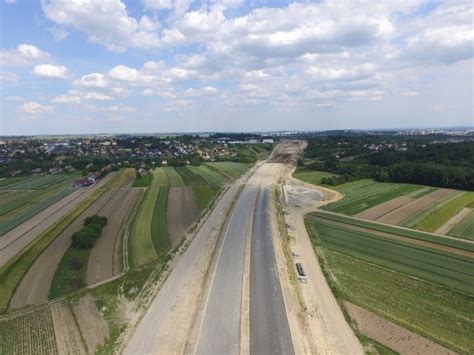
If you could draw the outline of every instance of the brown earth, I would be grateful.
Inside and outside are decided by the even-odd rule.
[[[69,307],[66,300],[52,304],[50,307],[53,321],[57,349],[59,354],[69,354],[73,355],[78,354],[86,354],[81,338],[81,335],[77,327]]]
[[[390,212],[413,201],[413,198],[406,196],[401,196],[391,200],[373,207],[359,213],[354,216],[364,219],[371,220],[376,220],[380,218]]]
[[[87,294],[80,298],[77,304],[73,305],[73,310],[82,335],[87,347],[87,352],[91,354],[95,353],[98,347],[103,344],[109,335],[109,327],[107,321],[102,316],[98,309],[94,300],[90,294]]]
[[[19,252],[28,245],[49,228],[74,209],[80,203],[85,200],[101,187],[109,181],[115,174],[113,171],[98,183],[89,188],[81,188],[44,210],[7,233],[0,238],[0,267],[5,264]]]
[[[390,212],[378,219],[379,222],[396,225],[400,223],[421,209],[452,194],[456,193],[456,190],[446,189],[440,189],[420,198],[413,201],[401,207]]]
[[[86,284],[91,285],[108,279],[114,276],[114,270],[118,269],[113,265],[122,261],[114,258],[117,241],[121,233],[121,227],[138,198],[141,192],[141,189],[125,188],[121,188],[116,194],[112,202],[106,207],[102,213],[108,218],[107,224],[102,231],[100,238],[95,243],[90,255],[87,269]]]
[[[474,257],[474,252],[464,250],[434,243],[411,238],[385,232],[378,231],[371,229],[353,225],[352,224],[336,221],[331,220],[319,217],[311,217],[316,220],[317,220],[334,225],[337,225],[349,229],[356,231],[364,232],[388,238],[401,241],[432,248],[444,251],[463,256]]]
[[[177,246],[185,235],[186,231],[196,220],[199,213],[199,210],[194,198],[192,187],[187,186],[185,187],[170,187],[168,197],[167,220],[167,226],[171,241],[173,247]]]
[[[135,169],[126,169],[128,170],[124,172],[125,176],[124,181],[122,185],[123,188],[127,188],[132,186],[134,182],[136,176],[136,172]]]
[[[10,305],[10,309],[19,308],[31,304],[35,304],[47,301],[49,292],[54,274],[64,254],[71,244],[71,238],[74,233],[83,227],[85,218],[97,214],[102,214],[102,210],[113,202],[113,198],[117,190],[107,192],[102,196],[88,209],[59,235],[35,261],[23,278],[12,299]]]
[[[363,308],[348,302],[344,303],[352,319],[355,320],[359,329],[363,334],[376,341],[402,354],[457,354],[457,353],[416,333],[385,319]]]

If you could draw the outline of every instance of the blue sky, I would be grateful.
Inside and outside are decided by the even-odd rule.
[[[343,1],[143,0],[139,1],[101,0],[0,0],[1,32],[0,64],[1,96],[0,134],[95,133],[281,130],[317,130],[347,128],[385,128],[439,126],[473,126],[473,6],[471,1]]]

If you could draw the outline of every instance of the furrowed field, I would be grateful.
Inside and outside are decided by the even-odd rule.
[[[204,213],[221,190],[223,185],[245,172],[249,166],[241,163],[220,162],[218,163],[208,163],[198,166],[171,167],[171,166],[155,168],[150,175],[151,180],[141,204],[136,218],[134,222],[129,244],[131,264],[135,266],[143,265],[158,260],[163,257],[184,237],[185,231],[197,221],[200,214]],[[196,206],[197,212],[192,206]]]
[[[474,330],[474,325],[471,320],[474,316],[474,275],[472,246],[462,241],[448,241],[444,238],[415,231],[408,231],[395,227],[380,225],[371,222],[356,220],[348,217],[333,215],[326,219],[329,213],[319,212],[307,216],[306,225],[329,281],[337,296],[368,309],[387,319],[413,330],[457,351],[468,352],[474,350],[474,344],[471,335]],[[384,227],[389,227],[391,232],[399,229],[401,238],[395,239],[381,233],[381,229],[388,234]],[[356,224],[346,223],[352,220],[362,222],[366,228],[362,228],[360,223]],[[418,238],[410,241],[410,235]]]
[[[16,178],[9,184],[3,184],[0,191],[4,192],[0,201],[0,236],[6,233],[67,196],[74,191],[71,187],[73,181],[77,176],[77,174],[61,174],[59,175],[47,175],[40,177],[17,180]],[[7,181],[11,179],[6,179],[1,182]]]

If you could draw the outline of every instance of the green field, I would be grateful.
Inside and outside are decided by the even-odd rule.
[[[215,197],[218,192],[218,188],[211,186],[194,186],[193,189],[194,197],[200,211],[202,211],[207,207],[209,206],[211,202]]]
[[[181,186],[185,186],[185,184],[182,177],[181,176],[173,167],[163,167],[163,168],[167,175],[168,176],[169,186],[177,187]]]
[[[206,185],[206,182],[204,178],[198,173],[196,173],[189,169],[189,167],[176,167],[175,169],[176,171],[181,177],[183,181],[186,186],[202,186]]]
[[[471,203],[474,203],[474,192],[464,192],[466,193],[461,193],[448,200],[444,203],[439,205],[439,206],[423,219],[415,225],[416,229],[432,232],[442,226],[452,217],[461,211],[465,207]]]
[[[167,214],[168,194],[169,190],[167,187],[159,188],[159,191],[155,206],[154,207],[153,216],[151,226],[151,234],[154,246],[156,251],[158,255],[162,255],[166,254],[169,250],[171,243],[168,233],[167,226]]]
[[[71,179],[71,177],[77,177],[78,174],[59,174],[55,175],[46,175],[39,177],[23,180],[14,184],[8,185],[8,189],[21,190],[43,189],[47,189],[55,185],[66,181]]]
[[[158,258],[151,235],[151,226],[153,218],[156,201],[158,200],[159,188],[149,188],[146,193],[142,201],[132,229],[132,233],[129,240],[130,246],[130,252],[131,264],[135,266],[143,265],[155,260]]]
[[[318,171],[310,170],[303,168],[297,168],[293,175],[295,178],[308,183],[316,185],[321,185],[321,182],[322,178],[330,177],[339,175],[323,171]]]
[[[354,257],[325,248],[317,247],[318,254],[330,279],[330,283],[337,296],[363,307],[385,318],[430,338],[455,350],[468,353],[474,349],[474,342],[471,336],[474,332],[474,299],[431,282],[427,282]]]
[[[225,176],[215,171],[210,169],[208,166],[202,165],[200,166],[189,166],[188,168],[193,172],[197,174],[201,175],[208,185],[219,185],[223,184],[228,181]]]
[[[463,238],[471,240],[474,240],[474,211],[472,211],[464,218],[451,229],[448,234],[451,236]]]
[[[347,254],[369,262],[452,288],[470,295],[474,295],[474,260],[472,256],[462,255],[449,251],[422,245],[410,243],[410,237],[406,240],[398,240],[379,235],[374,229],[368,229],[358,230],[351,228],[353,224],[336,224],[333,219],[326,219],[320,213],[319,217],[310,214],[307,220],[309,230],[317,233],[324,247],[338,252]],[[393,235],[401,235],[400,232]]]
[[[149,187],[151,184],[153,176],[150,172],[149,174],[138,177],[135,179],[133,184],[132,187]]]
[[[239,176],[246,172],[249,168],[250,166],[249,164],[230,162],[212,162],[210,163],[206,163],[205,165],[216,171],[220,173],[224,173],[224,175],[228,175],[234,178]]]
[[[13,177],[11,178],[4,178],[0,179],[0,189],[8,189],[8,188],[10,185],[18,183],[27,179],[34,179],[31,177]]]
[[[163,167],[157,167],[159,168],[155,168],[152,172],[152,176],[151,187],[164,187],[169,186],[169,180],[168,176],[165,171]]]
[[[86,277],[87,265],[89,258],[92,249],[81,249],[69,247],[63,256],[54,275],[49,294],[49,299],[53,299],[64,295],[79,289],[85,287],[86,283]]]

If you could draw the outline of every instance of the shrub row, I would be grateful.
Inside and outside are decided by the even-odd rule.
[[[74,233],[72,237],[72,246],[79,249],[88,249],[92,248],[95,242],[100,236],[103,228],[107,224],[107,219],[105,216],[93,215],[94,216],[87,217],[84,222],[84,227],[80,230]]]

